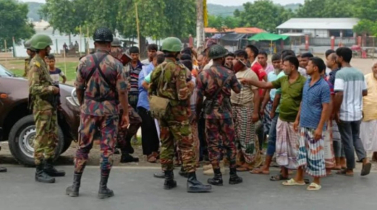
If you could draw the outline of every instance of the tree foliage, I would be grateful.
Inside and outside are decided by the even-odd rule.
[[[26,39],[31,37],[35,32],[33,28],[33,24],[27,21],[28,6],[26,4],[22,3],[12,0],[0,0],[0,37],[1,43],[0,41],[0,46],[3,46],[3,40],[6,40],[8,44],[8,47],[11,46],[12,40],[14,36],[15,42],[19,44],[22,39]]]
[[[231,29],[239,26],[239,19],[235,17],[231,16],[225,16],[227,17],[219,16],[209,15],[208,20],[208,27],[216,28],[219,32],[223,31],[226,29]]]
[[[377,0],[355,0],[355,4],[359,6],[355,7],[354,8],[354,16],[360,19],[359,23],[354,27],[354,31],[359,34],[367,34],[375,36],[377,35]]]
[[[297,12],[297,16],[299,17],[306,18],[342,18],[353,17],[353,14],[354,0],[305,0],[304,4],[300,6]]]
[[[290,18],[294,16],[294,13],[290,10],[285,10],[282,6],[274,4],[271,0],[258,0],[253,3],[249,2],[243,4],[245,10],[243,11],[236,10],[234,14],[240,20],[239,24],[245,27],[256,27],[261,28],[267,31],[272,32],[276,31],[276,27]]]

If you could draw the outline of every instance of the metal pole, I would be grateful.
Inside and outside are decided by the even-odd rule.
[[[204,4],[203,0],[197,0],[196,3],[197,3],[196,7],[197,11],[196,27],[197,33],[197,40],[196,47],[198,48],[203,45],[204,39],[204,18],[203,4]]]

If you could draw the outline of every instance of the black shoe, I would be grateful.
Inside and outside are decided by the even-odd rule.
[[[161,178],[161,179],[165,178],[165,174],[164,171],[161,171],[161,172],[153,174],[154,177],[157,178]]]
[[[213,178],[209,178],[207,182],[212,185],[219,186],[223,186],[223,182],[222,175],[220,169],[214,169],[214,176]]]
[[[184,169],[182,165],[180,172],[179,170],[179,175],[181,175],[183,177],[188,178],[188,173],[184,171]]]
[[[177,185],[176,181],[174,179],[174,175],[173,171],[165,171],[165,176],[164,189],[168,190],[176,187]]]
[[[47,174],[52,177],[61,177],[65,176],[65,172],[64,171],[60,171],[55,168],[54,167],[52,163],[53,163],[52,159],[49,159],[45,160],[44,170],[46,174]]]
[[[52,177],[47,174],[44,170],[44,165],[42,164],[38,165],[36,167],[35,179],[37,182],[48,183],[55,183],[55,178]]]
[[[120,150],[116,148],[114,150],[114,154],[118,154],[116,155],[120,154]]]
[[[7,172],[7,168],[3,167],[0,167],[0,173],[2,173]]]
[[[79,190],[81,182],[82,173],[77,173],[75,172],[74,174],[73,185],[67,188],[66,191],[66,195],[70,196],[71,197],[78,197],[79,195]]]
[[[230,172],[229,184],[232,185],[238,184],[243,182],[243,179],[237,175],[236,168],[232,168],[231,167]]]
[[[120,162],[123,163],[135,162],[139,162],[139,158],[135,158],[129,154],[125,152],[122,152],[122,154]]]
[[[106,170],[108,171],[101,171],[101,179],[99,188],[98,197],[99,199],[103,199],[107,198],[112,197],[114,196],[114,192],[112,190],[107,188],[107,184],[109,176],[110,170]]]
[[[195,172],[191,172],[190,174],[189,172],[187,183],[187,192],[191,193],[195,193],[210,192],[212,188],[212,186],[210,185],[204,185],[200,182],[198,181],[196,177],[196,173]]]

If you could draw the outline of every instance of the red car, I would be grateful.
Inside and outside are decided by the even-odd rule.
[[[28,97],[29,91],[28,82],[25,78],[18,77],[0,65],[0,129],[0,136],[0,140],[8,140],[11,153],[19,163],[28,166],[34,166],[34,160],[33,155],[34,151],[33,146],[36,133],[32,112],[28,108]],[[68,149],[72,141],[77,138],[79,123],[79,104],[76,95],[75,88],[71,86],[61,84],[60,89],[61,111],[58,111],[58,135],[59,139],[55,158],[57,158]]]

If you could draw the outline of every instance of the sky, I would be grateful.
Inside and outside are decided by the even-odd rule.
[[[236,6],[241,5],[246,2],[251,2],[254,0],[207,0],[207,3],[219,4],[221,5],[232,6]],[[304,3],[304,0],[271,0],[275,3],[281,4],[283,5],[293,3]],[[44,0],[22,0],[20,1],[27,2],[38,2],[43,3],[46,1]]]

